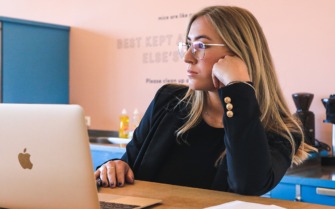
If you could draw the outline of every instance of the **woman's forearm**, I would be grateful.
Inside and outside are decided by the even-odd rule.
[[[261,113],[258,104],[254,91],[250,86],[242,83],[238,83],[219,89],[219,94],[223,105],[225,109],[225,114],[223,118],[225,133],[226,156],[228,169],[228,184],[236,193],[248,195],[260,195],[272,189],[281,179],[290,164],[290,158],[280,151],[274,146],[270,146],[268,142],[268,137],[260,120]],[[225,97],[230,97],[230,102],[233,106],[233,116],[228,118]]]

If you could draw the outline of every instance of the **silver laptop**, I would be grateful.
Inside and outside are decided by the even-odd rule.
[[[118,204],[134,205],[126,208],[141,208],[161,202],[160,200],[143,198],[126,197],[107,194],[99,194],[104,203],[99,203],[97,189],[89,145],[89,141],[87,129],[84,118],[84,111],[79,105],[51,105],[29,104],[0,104],[0,167],[1,171],[0,178],[0,208],[32,208],[36,209],[41,208],[69,209],[78,208],[99,209],[100,205],[109,202],[114,202]]]

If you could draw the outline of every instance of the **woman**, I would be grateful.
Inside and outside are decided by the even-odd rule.
[[[292,162],[299,165],[307,156],[306,151],[311,151],[316,149],[304,143],[303,132],[297,119],[292,117],[286,104],[278,83],[270,53],[262,29],[252,14],[246,10],[236,7],[214,6],[206,8],[195,14],[191,18],[186,31],[187,36],[186,43],[179,43],[179,53],[187,65],[187,72],[189,79],[189,87],[177,85],[165,85],[157,93],[146,112],[139,126],[135,131],[133,139],[127,146],[126,152],[121,159],[110,160],[103,164],[95,173],[96,178],[101,178],[104,187],[124,186],[125,181],[133,183],[135,179],[180,185],[231,192],[247,195],[261,195],[273,189],[280,181]]]

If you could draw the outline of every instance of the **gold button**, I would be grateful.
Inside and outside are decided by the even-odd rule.
[[[229,102],[226,106],[226,107],[228,110],[232,110],[233,109],[233,105],[230,103]]]
[[[224,100],[225,103],[230,103],[231,102],[231,98],[229,97],[225,97]]]
[[[232,116],[233,118],[233,112],[232,111],[228,111],[227,114],[227,116],[231,118]]]

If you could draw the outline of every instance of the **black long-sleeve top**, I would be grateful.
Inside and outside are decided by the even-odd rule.
[[[226,103],[223,98],[230,97],[233,105],[233,117],[228,117],[224,113],[223,120],[225,133],[223,139],[226,151],[226,155],[217,168],[211,184],[210,189],[231,192],[246,195],[262,195],[274,188],[280,181],[291,164],[291,146],[288,140],[278,134],[265,131],[260,119],[261,114],[254,90],[249,86],[243,83],[238,83],[220,88],[218,92],[226,114],[227,110]],[[190,108],[183,103],[177,105],[179,99],[184,96],[188,88],[184,86],[174,85],[165,85],[159,89],[147,110],[139,126],[135,131],[132,141],[127,145],[125,154],[123,155],[122,160],[128,163],[135,175],[135,179],[149,181],[155,181],[161,175],[159,171],[174,147],[176,142],[176,136],[175,131],[185,123],[185,118]],[[294,138],[297,149],[301,142],[301,137]],[[208,162],[210,165],[214,162]]]
[[[171,148],[165,159],[161,164],[156,174],[155,182],[177,185],[201,188],[206,189],[210,189],[216,174],[217,170],[215,163],[225,149],[223,137],[224,137],[224,128],[215,128],[210,126],[203,120],[195,127],[186,132],[183,138],[186,142],[175,143]]]

